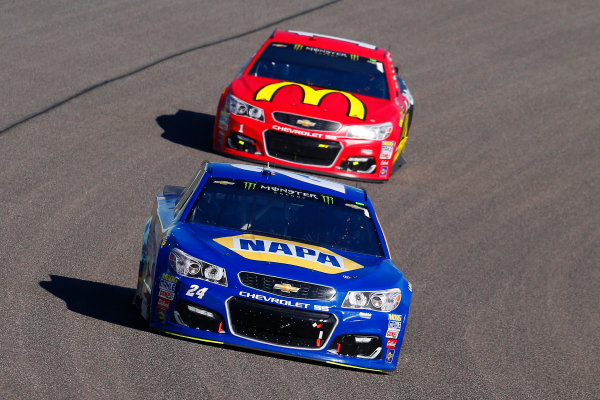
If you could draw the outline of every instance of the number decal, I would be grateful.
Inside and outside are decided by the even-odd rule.
[[[196,296],[199,300],[203,298],[205,293],[207,292],[208,288],[206,287],[199,289],[199,286],[194,284],[190,286],[190,289],[186,292],[186,296],[192,297]]]
[[[200,287],[197,285],[191,285],[189,290],[186,292],[186,296],[192,297],[194,296],[194,292]]]
[[[208,289],[207,287],[201,289],[196,292],[196,296],[198,299],[202,299],[204,295]]]

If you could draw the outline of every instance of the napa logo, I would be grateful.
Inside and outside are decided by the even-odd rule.
[[[330,94],[337,93],[343,95],[349,102],[347,114],[350,117],[357,118],[364,121],[366,115],[366,111],[363,102],[353,95],[349,93],[341,91],[329,89],[314,89],[311,87],[303,84],[291,82],[279,82],[263,86],[255,95],[254,100],[272,101],[274,96],[281,88],[289,86],[299,86],[303,92],[301,102],[310,105],[319,106],[324,98]]]
[[[268,262],[275,262],[294,265],[305,268],[329,274],[336,274],[362,268],[363,266],[353,261],[343,257],[325,248],[305,244],[281,239],[277,239],[249,234],[245,234],[236,236],[217,238],[213,240],[243,257],[252,260]]]

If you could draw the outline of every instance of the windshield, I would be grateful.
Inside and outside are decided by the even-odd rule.
[[[271,43],[260,56],[249,71],[249,75],[270,78],[298,83],[384,99],[390,99],[384,66],[382,62],[351,54],[321,49],[308,46],[280,43]]]
[[[382,247],[372,218],[365,204],[347,201],[341,198],[274,185],[230,179],[211,178],[203,188],[187,218],[187,222],[237,230],[247,233],[259,234],[375,256],[383,256]]]

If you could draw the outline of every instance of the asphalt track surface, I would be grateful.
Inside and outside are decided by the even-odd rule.
[[[600,4],[596,1],[300,1],[97,1],[89,2],[20,0],[0,2],[0,335],[0,399],[120,399],[337,398],[344,399],[549,398],[600,399]],[[418,104],[406,152],[408,162],[385,184],[362,184],[375,202],[396,262],[415,287],[411,312],[397,371],[390,375],[372,374],[237,349],[201,344],[145,331],[131,306],[144,225],[151,211],[153,197],[166,184],[186,184],[202,160],[230,161],[209,151],[210,133],[219,94],[242,64],[276,27],[326,33],[389,47]]]

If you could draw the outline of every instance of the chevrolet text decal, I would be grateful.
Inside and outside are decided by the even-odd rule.
[[[262,301],[269,302],[281,305],[293,306],[295,307],[307,309],[310,305],[309,303],[305,303],[294,301],[279,298],[271,296],[267,296],[259,294],[255,294],[248,292],[244,291],[240,291],[238,295],[244,297]]]
[[[249,234],[243,234],[237,236],[217,238],[213,240],[243,257],[251,260],[289,264],[310,269],[329,274],[336,274],[352,270],[363,268],[363,266],[351,260],[345,258],[325,248],[304,244],[281,239],[277,239]]]
[[[319,106],[323,99],[327,96],[333,93],[337,93],[345,96],[349,103],[347,115],[361,120],[365,120],[366,112],[364,104],[357,98],[353,95],[349,93],[341,91],[329,89],[314,89],[311,87],[303,84],[290,82],[280,82],[276,83],[270,84],[260,89],[256,94],[254,100],[272,101],[273,98],[276,92],[283,87],[296,85],[301,88],[303,92],[302,103]]]

